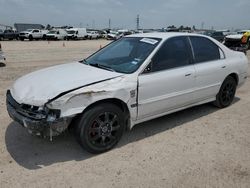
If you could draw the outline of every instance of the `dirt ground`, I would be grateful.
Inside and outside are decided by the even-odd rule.
[[[250,187],[250,79],[244,86],[238,90],[236,98],[233,105],[225,109],[220,110],[208,104],[189,109],[138,125],[124,135],[121,141],[116,148],[106,153],[98,155],[91,155],[84,151],[76,142],[72,134],[68,132],[56,138],[52,142],[29,135],[25,129],[11,120],[7,114],[5,103],[5,92],[17,78],[29,72],[49,66],[79,60],[109,42],[105,40],[95,40],[91,41],[67,41],[63,42],[27,41],[5,41],[1,43],[7,59],[5,68],[0,66],[0,187],[91,187],[144,187],[226,187]]]

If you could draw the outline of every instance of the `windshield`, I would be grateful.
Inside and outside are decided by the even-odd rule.
[[[237,34],[243,34],[247,32],[245,31],[241,31],[237,32]]]
[[[75,34],[76,31],[72,30],[66,32],[69,34]]]
[[[94,54],[84,61],[84,63],[90,65],[106,69],[117,72],[123,73],[127,73],[127,74],[135,72],[155,48],[159,43],[161,39],[155,38],[151,38],[129,37],[127,38],[123,38],[119,40],[112,43],[103,49]]]
[[[49,31],[48,34],[56,34],[58,32],[56,31]]]
[[[29,32],[33,31],[33,29],[27,29],[28,33]]]

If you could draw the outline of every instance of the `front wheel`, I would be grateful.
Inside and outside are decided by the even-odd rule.
[[[125,128],[125,120],[123,111],[116,105],[107,103],[103,103],[103,104],[95,106],[88,110],[78,117],[76,124],[75,131],[77,140],[84,149],[91,153],[100,153],[105,152],[113,148],[118,142],[121,138]]]
[[[224,81],[221,87],[219,92],[216,97],[216,102],[215,100],[214,105],[220,108],[224,108],[229,106],[233,102],[235,95],[237,84],[235,80],[232,76],[228,76]]]
[[[32,41],[33,40],[33,36],[31,35],[29,35],[29,41]]]

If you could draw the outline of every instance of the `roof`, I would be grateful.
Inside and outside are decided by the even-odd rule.
[[[178,36],[205,36],[203,35],[191,33],[177,32],[155,32],[153,33],[148,33],[134,34],[126,36],[127,37],[142,37],[153,38],[157,38],[164,39],[164,40],[171,37]]]

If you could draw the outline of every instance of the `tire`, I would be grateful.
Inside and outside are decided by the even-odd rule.
[[[24,41],[24,38],[20,38],[21,41]]]
[[[228,76],[224,81],[221,87],[219,92],[216,97],[216,102],[215,100],[214,105],[218,107],[219,108],[223,108],[227,107],[231,105],[234,99],[237,85],[236,81],[232,76]]]
[[[46,40],[46,35],[43,35],[42,40]]]
[[[33,40],[33,36],[31,35],[29,35],[29,40],[32,41]]]
[[[82,147],[89,152],[95,154],[102,153],[107,151],[113,148],[120,140],[125,129],[125,118],[123,111],[117,106],[113,104],[107,103],[102,103],[91,108],[78,117],[75,122],[75,135],[77,140]]]
[[[3,37],[0,37],[0,41],[4,40],[3,39]]]

